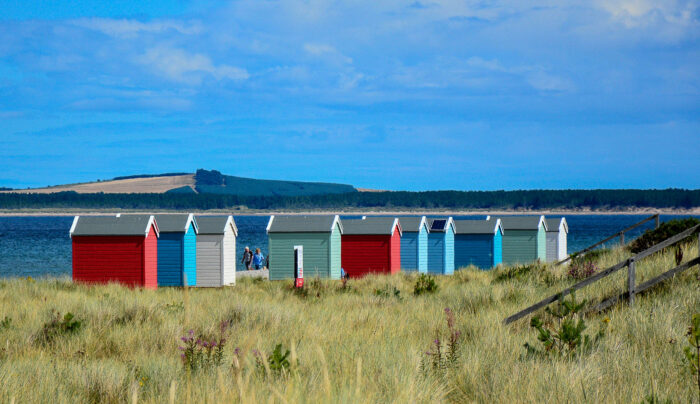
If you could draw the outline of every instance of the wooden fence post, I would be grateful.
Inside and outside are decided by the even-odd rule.
[[[635,261],[631,258],[628,264],[628,301],[630,306],[634,306],[635,296],[636,279],[635,266]]]
[[[621,232],[620,235],[620,243],[623,247],[625,244],[625,236],[624,232]]]
[[[655,227],[657,230],[660,226],[660,216],[661,215],[657,214],[655,220]]]

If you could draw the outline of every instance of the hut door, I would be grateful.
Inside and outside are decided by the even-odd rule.
[[[295,287],[303,287],[303,246],[294,246],[294,269]]]

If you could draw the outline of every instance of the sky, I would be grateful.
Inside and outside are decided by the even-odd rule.
[[[414,1],[248,0],[221,2],[201,0],[101,1],[0,0],[0,186],[22,188],[89,181],[143,173],[192,172],[201,167],[243,177],[349,183],[358,187],[397,190],[463,190],[607,188],[700,188],[700,2],[683,0],[491,1],[424,0]]]

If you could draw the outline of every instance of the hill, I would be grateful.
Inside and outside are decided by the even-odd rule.
[[[226,288],[137,290],[116,285],[90,286],[73,284],[69,279],[8,279],[0,282],[0,301],[12,302],[12,308],[0,313],[0,381],[0,402],[213,402],[407,402],[533,402],[609,403],[694,402],[698,390],[683,357],[691,315],[700,311],[696,268],[680,274],[661,287],[638,296],[633,309],[623,303],[603,313],[585,317],[587,336],[603,330],[603,335],[584,350],[571,354],[528,354],[525,343],[543,350],[536,331],[528,326],[528,318],[504,327],[503,318],[575,282],[562,267],[534,266],[528,271],[505,268],[487,272],[470,267],[436,279],[438,291],[414,296],[417,275],[408,273],[352,279],[343,288],[341,282],[309,279],[303,292],[294,291],[290,282],[240,279],[236,286]],[[625,288],[625,275],[620,274],[580,291],[576,299],[590,305]],[[180,357],[209,351],[201,345],[182,351],[190,337],[217,342],[212,354],[217,355],[220,338],[225,338],[220,364],[203,358],[192,371]],[[638,263],[638,279],[648,279],[676,265],[673,250]],[[618,249],[594,262],[601,269],[629,256],[626,250]],[[437,367],[436,339],[451,357]],[[697,242],[683,246],[687,259],[697,256]],[[73,314],[81,326],[64,325],[67,312]],[[546,322],[557,321],[540,310]],[[283,350],[271,356],[278,343]],[[452,350],[446,346],[456,334]]]
[[[227,175],[223,175],[216,170],[210,171],[199,169],[195,175],[196,190],[200,193],[248,196],[303,196],[352,193],[357,191],[352,185],[326,183],[253,179]]]
[[[111,180],[53,186],[49,187],[17,190],[5,190],[0,192],[6,192],[28,194],[47,194],[61,192],[75,192],[81,194],[103,193],[108,194],[116,194],[185,193],[215,194],[249,196],[304,196],[347,193],[357,192],[352,185],[327,183],[273,180],[263,180],[225,175],[215,170],[207,171],[199,168],[195,174],[179,173],[153,174],[143,174],[117,177]]]

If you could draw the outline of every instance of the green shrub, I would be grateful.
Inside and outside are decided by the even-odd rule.
[[[387,298],[394,297],[398,299],[402,298],[401,297],[400,294],[400,290],[395,287],[395,286],[388,284],[384,286],[385,287],[375,289],[374,293],[375,295],[383,298]]]
[[[648,230],[630,244],[628,247],[631,252],[636,254],[645,250],[679,233],[700,223],[700,220],[693,218],[688,218],[684,219],[675,219],[662,223],[658,229]],[[697,234],[694,234],[690,240],[697,240]],[[687,237],[683,242],[690,241]]]
[[[41,345],[48,345],[54,342],[57,337],[64,335],[74,334],[80,330],[82,323],[80,320],[76,320],[71,312],[67,313],[62,317],[59,312],[53,312],[52,318],[44,324],[42,328],[35,336],[35,341]]]
[[[427,293],[433,293],[437,291],[439,287],[435,280],[431,275],[421,274],[417,280],[414,286],[414,295],[418,296],[419,295]]]
[[[12,322],[12,318],[6,316],[1,320],[0,321],[0,330],[5,329],[9,329],[11,326]]]
[[[539,269],[540,265],[539,263],[534,263],[530,264],[507,267],[499,271],[494,280],[497,282],[502,282],[515,279],[521,279],[527,275],[535,269]]]
[[[603,326],[594,337],[583,333],[587,328],[584,318],[578,314],[585,305],[586,301],[577,302],[574,294],[572,293],[570,299],[566,300],[561,295],[557,304],[554,308],[549,307],[545,308],[546,313],[557,319],[557,323],[551,322],[545,323],[538,315],[531,319],[530,326],[538,332],[537,338],[542,343],[544,351],[539,350],[528,343],[524,344],[528,356],[545,355],[551,354],[568,356],[590,350],[595,343],[604,336],[604,329],[607,319],[603,321]]]
[[[689,365],[689,369],[691,373],[696,380],[698,389],[698,398],[700,402],[700,313],[697,313],[692,316],[691,323],[687,333],[689,346],[685,347],[684,352]]]
[[[291,366],[289,359],[290,353],[289,349],[283,349],[282,344],[277,344],[271,354],[267,356],[267,368],[269,368],[271,374],[276,376],[285,375],[289,373]],[[256,359],[256,366],[261,373],[266,373],[265,369],[266,367],[261,353],[257,350],[253,350],[253,353]]]
[[[425,373],[431,372],[437,376],[445,376],[446,371],[457,367],[459,362],[461,353],[460,348],[462,341],[462,333],[455,326],[455,319],[453,311],[449,308],[444,309],[446,318],[447,330],[447,337],[443,338],[440,329],[436,329],[436,335],[431,345],[431,349],[425,352],[425,356],[421,360],[421,368]]]

